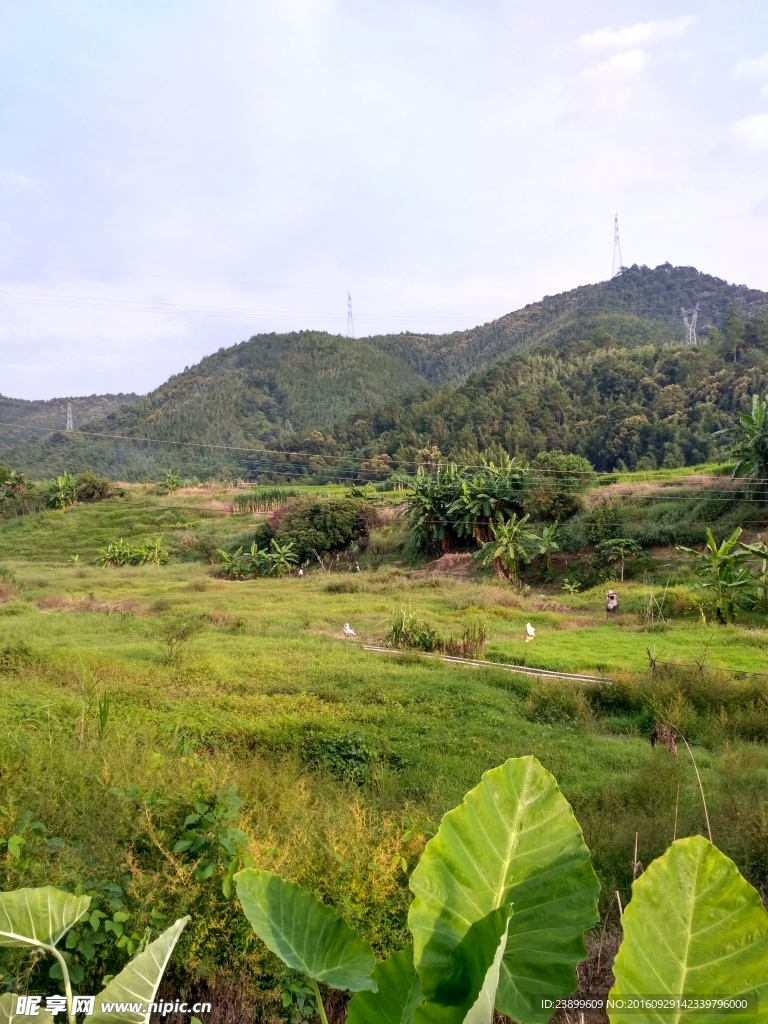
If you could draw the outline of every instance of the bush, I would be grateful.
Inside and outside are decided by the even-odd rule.
[[[314,737],[304,741],[301,750],[301,759],[309,767],[315,770],[325,770],[339,780],[361,786],[371,781],[373,770],[381,758],[380,751],[358,734],[346,733],[337,736],[329,737]]]
[[[111,497],[113,493],[112,483],[109,479],[96,476],[92,471],[86,471],[76,476],[74,481],[75,497],[76,501],[98,501]]]
[[[298,499],[291,501],[270,518],[269,525],[281,544],[291,543],[300,564],[315,559],[315,554],[321,556],[342,551],[355,543],[361,550],[367,546],[370,532],[378,523],[376,512],[363,500],[345,497],[340,498]]]
[[[540,452],[531,462],[528,470],[524,503],[525,511],[535,519],[563,522],[581,509],[585,492],[595,485],[597,476],[590,462],[582,456],[564,453],[558,449],[546,452]]]
[[[446,655],[470,658],[480,658],[484,652],[488,636],[487,624],[483,622],[475,622],[464,628],[459,638],[449,637],[441,643],[440,648]]]
[[[9,569],[0,567],[0,603],[11,600],[17,596],[21,589],[14,573]]]
[[[162,620],[155,626],[152,635],[153,641],[160,651],[163,664],[172,665],[178,664],[190,642],[203,629],[203,622],[199,617],[187,615],[170,616]]]
[[[584,528],[586,540],[591,544],[597,544],[624,536],[625,530],[624,514],[617,503],[610,501],[603,501],[593,506],[585,517]]]
[[[542,724],[575,725],[585,722],[590,716],[589,704],[583,692],[566,684],[545,682],[533,689],[525,701],[523,710],[526,718],[530,721]]]
[[[398,612],[394,613],[390,628],[385,638],[386,646],[420,650],[427,652],[439,651],[442,646],[442,639],[438,631],[434,629],[426,623],[418,621],[411,606],[402,606]]]
[[[15,674],[26,668],[31,667],[38,659],[30,647],[22,641],[14,644],[8,644],[0,650],[0,674]]]

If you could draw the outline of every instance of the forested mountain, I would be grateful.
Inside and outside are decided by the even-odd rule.
[[[599,470],[669,467],[697,464],[716,457],[725,440],[715,433],[734,424],[738,412],[748,409],[752,393],[765,394],[768,387],[768,318],[760,314],[746,322],[736,312],[729,316],[723,332],[715,330],[694,348],[676,343],[628,344],[601,326],[590,339],[513,356],[455,386],[447,386],[410,401],[394,402],[368,416],[356,418],[337,431],[328,455],[350,452],[366,460],[385,452],[392,462],[377,460],[383,472],[387,466],[403,469],[441,455],[475,464],[480,453],[503,451],[529,459],[542,450],[557,449],[585,456]]]
[[[303,469],[330,473],[346,454],[358,461],[384,452],[396,460],[413,461],[420,450],[436,446],[445,455],[477,452],[498,445],[525,455],[553,446],[584,454],[602,468],[635,464],[644,456],[657,462],[698,461],[713,452],[711,432],[742,406],[751,390],[763,387],[764,317],[768,312],[768,294],[684,268],[629,268],[611,280],[550,297],[471,330],[442,335],[399,334],[354,340],[315,331],[262,335],[216,353],[175,376],[152,393],[104,414],[101,409],[72,434],[56,433],[22,445],[4,427],[5,461],[36,476],[90,468],[117,478],[153,477],[169,466],[187,474],[209,475],[220,469],[252,476],[274,469],[277,475],[302,462],[202,446],[310,452]],[[685,349],[680,308],[699,304],[700,349]],[[167,442],[191,442],[202,447],[174,446]],[[149,444],[137,439],[149,438],[166,444]]]
[[[83,397],[66,397],[47,400],[27,400],[8,398],[0,394],[0,452],[38,438],[46,436],[57,430],[64,430],[66,426],[68,401],[72,405],[73,421],[75,426],[106,416],[118,407],[131,403],[137,399],[137,394],[121,394],[114,395],[94,395]]]

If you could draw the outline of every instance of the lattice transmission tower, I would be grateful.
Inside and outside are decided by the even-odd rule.
[[[355,338],[351,295],[348,291],[348,304],[347,327],[347,336],[354,339]]]
[[[696,334],[696,330],[697,318],[699,310],[699,302],[693,309],[687,310],[681,307],[681,315],[686,331],[686,344],[691,345],[696,345],[697,341]]]
[[[615,215],[614,230],[614,245],[613,252],[612,277],[622,270],[623,266],[620,243],[619,232],[618,214]],[[617,256],[618,258],[618,268],[617,265]]]
[[[66,431],[73,431],[73,422],[72,403],[68,401],[67,406]]]

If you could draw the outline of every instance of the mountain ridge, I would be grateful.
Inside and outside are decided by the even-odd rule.
[[[355,451],[362,458],[387,448],[376,441],[386,432],[373,427],[355,439],[353,423],[389,416],[396,406],[401,417],[434,394],[439,405],[441,389],[461,388],[469,382],[483,390],[482,375],[489,373],[487,387],[499,385],[491,369],[505,360],[550,348],[554,353],[607,334],[618,348],[680,346],[685,339],[679,308],[700,304],[699,322],[704,336],[717,337],[731,310],[749,323],[768,313],[768,293],[724,281],[690,267],[630,267],[608,281],[584,286],[543,299],[475,328],[438,335],[405,333],[353,340],[316,331],[260,335],[209,355],[148,394],[100,412],[80,427],[95,434],[120,435],[120,441],[59,431],[12,446],[5,437],[5,459],[36,475],[91,468],[115,477],[134,479],[155,475],[166,466],[207,474],[224,465],[231,472],[242,471],[245,462],[208,453],[163,449],[160,442],[316,451],[318,461],[330,452]],[[420,443],[430,439],[430,426],[425,420],[425,431],[412,431]],[[248,463],[248,473],[263,472],[266,460]],[[484,431],[494,444],[500,443],[498,431]],[[150,437],[158,442],[154,449],[137,439]],[[444,423],[430,440],[447,436]],[[475,450],[481,437],[474,436],[470,447]]]

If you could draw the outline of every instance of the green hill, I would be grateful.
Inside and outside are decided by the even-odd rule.
[[[66,397],[47,400],[27,400],[8,398],[0,394],[0,452],[48,435],[53,431],[66,429],[67,402],[72,403],[73,421],[76,427],[89,421],[106,416],[115,409],[136,400],[137,394],[121,394],[115,395],[93,395],[85,397]]]
[[[748,409],[751,395],[768,391],[768,318],[760,315],[750,321],[735,320],[743,330],[735,363],[730,340],[720,335],[695,347],[659,341],[629,346],[602,326],[585,339],[517,355],[501,361],[485,372],[474,374],[461,386],[446,386],[411,401],[394,402],[366,417],[359,417],[338,429],[329,456],[351,453],[356,462],[383,453],[391,456],[391,467],[407,470],[420,461],[428,461],[440,454],[460,462],[477,463],[480,453],[506,452],[528,458],[543,450],[559,449],[585,456],[598,470],[673,467],[707,462],[717,456],[723,440],[714,434],[733,424],[739,411]]]
[[[108,411],[99,409],[77,432],[47,434],[20,446],[6,433],[4,461],[37,477],[89,468],[116,478],[155,477],[169,466],[187,475],[207,476],[222,470],[250,477],[270,471],[276,478],[315,471],[330,476],[342,457],[353,456],[348,465],[381,452],[412,462],[420,449],[438,446],[443,454],[472,454],[498,445],[527,456],[544,447],[562,447],[585,454],[601,468],[635,464],[646,455],[653,463],[698,462],[712,456],[712,432],[763,383],[764,317],[768,312],[768,294],[706,275],[692,268],[631,267],[609,281],[549,297],[474,329],[443,335],[397,334],[354,340],[315,331],[262,335],[216,353],[174,377],[150,394]],[[698,304],[702,347],[685,350],[680,309]],[[727,324],[729,308],[742,326],[734,364]],[[286,458],[271,453],[284,449],[311,454]],[[260,457],[238,449],[265,451]]]

